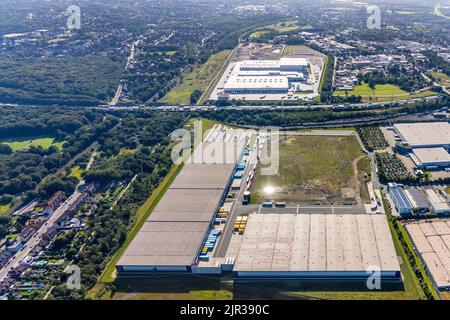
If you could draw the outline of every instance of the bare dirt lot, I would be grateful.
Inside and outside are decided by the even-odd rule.
[[[282,45],[278,45],[259,43],[244,43],[239,45],[231,61],[236,62],[244,60],[274,60],[279,59],[282,55],[283,50],[284,46]]]
[[[280,139],[280,169],[277,175],[269,176],[261,176],[261,167],[257,169],[256,176],[250,190],[258,202],[274,200],[290,203],[333,204],[354,204],[366,202],[368,197],[367,188],[365,182],[370,172],[370,165],[361,150],[355,136],[304,136],[298,135],[290,136],[282,135]]]

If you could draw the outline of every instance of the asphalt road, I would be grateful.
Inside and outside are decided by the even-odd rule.
[[[223,231],[221,236],[219,239],[217,247],[214,254],[214,257],[225,257],[233,232],[234,227],[234,223],[240,211],[238,209],[241,205],[243,198],[243,194],[247,188],[247,179],[256,161],[257,154],[256,153],[256,149],[251,150],[250,157],[247,165],[244,171],[241,187],[239,191],[236,195],[230,213]]]

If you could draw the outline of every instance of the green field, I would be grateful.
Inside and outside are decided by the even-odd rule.
[[[197,89],[203,92],[207,89],[209,85],[224,64],[230,52],[229,50],[224,50],[210,57],[205,64],[194,67],[192,71],[184,74],[181,82],[164,96],[161,100],[161,102],[173,104],[190,104],[190,97],[193,91]]]
[[[289,21],[285,21],[278,23],[270,25],[264,28],[272,29],[276,31],[281,33],[284,32],[288,32],[298,30],[301,28],[299,25],[297,20],[287,20]]]
[[[284,201],[290,203],[333,203],[337,204],[361,202],[358,179],[354,172],[358,170],[358,162],[362,157],[361,150],[355,136],[320,136],[298,135],[282,135],[280,139],[279,173],[275,175],[261,175],[261,168],[258,167],[251,191],[258,202],[270,200]],[[275,189],[268,193],[268,187]]]
[[[0,205],[0,216],[4,215],[6,213],[10,210],[12,203],[7,203],[9,204]]]
[[[436,72],[431,74],[439,83],[445,86],[450,86],[450,76],[446,75],[447,74],[441,73]]]
[[[55,141],[55,138],[47,137],[43,137],[41,138],[37,138],[33,139],[27,138],[15,138],[0,140],[0,142],[8,145],[15,151],[27,150],[32,146],[36,146],[36,147],[40,146],[45,149],[47,149],[52,146],[57,147],[61,151],[65,142],[66,141]]]
[[[409,93],[403,90],[402,90],[397,86],[388,84],[382,85],[376,85],[375,89],[371,89],[368,84],[364,83],[363,84],[355,86],[353,91],[336,91],[334,95],[345,96],[347,92],[349,94],[347,95],[360,96],[364,97],[369,96],[379,96],[406,95]]]
[[[82,169],[78,166],[74,166],[71,170],[70,176],[76,177],[79,181],[81,178],[81,174],[82,174],[84,170]]]
[[[266,32],[268,31],[256,31],[252,33],[249,37],[249,38],[253,40],[258,39],[268,33]]]
[[[385,102],[394,101],[409,100],[418,98],[422,98],[432,96],[437,94],[432,91],[426,91],[419,93],[415,94],[411,94],[401,89],[397,86],[388,84],[382,85],[376,85],[375,89],[371,89],[365,82],[363,84],[355,86],[354,90],[350,91],[335,91],[334,94],[336,96],[361,96],[364,103],[365,102]]]

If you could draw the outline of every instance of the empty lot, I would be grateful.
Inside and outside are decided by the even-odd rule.
[[[355,136],[321,136],[281,135],[280,140],[280,169],[277,175],[269,176],[261,176],[261,168],[258,168],[251,190],[258,202],[271,200],[284,201],[290,203],[335,204],[349,204],[360,203],[367,197],[360,194],[360,190],[365,190],[365,185],[361,185],[359,177],[361,169],[368,170],[366,165],[357,164],[365,159]]]

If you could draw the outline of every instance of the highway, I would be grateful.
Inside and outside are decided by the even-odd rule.
[[[296,105],[252,105],[232,106],[220,107],[208,105],[145,105],[123,106],[116,106],[106,105],[91,107],[93,109],[97,109],[115,111],[131,111],[151,109],[157,111],[179,111],[183,112],[202,111],[233,110],[255,110],[270,111],[293,110],[305,111],[324,110],[344,111],[353,110],[368,110],[386,107],[401,106],[416,102],[431,101],[439,99],[441,95],[437,94],[435,96],[423,97],[406,100],[388,102],[366,103],[362,103],[352,104],[348,103],[340,104],[318,104]],[[450,93],[447,89],[444,92],[450,96]]]

